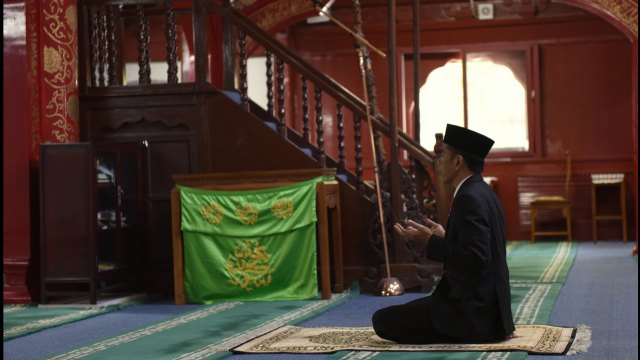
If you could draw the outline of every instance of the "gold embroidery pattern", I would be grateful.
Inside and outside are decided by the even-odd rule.
[[[256,288],[270,285],[272,278],[270,266],[271,255],[267,251],[266,246],[261,246],[258,240],[243,240],[245,241],[233,249],[233,254],[228,254],[226,265],[226,269],[229,275],[232,285],[241,287],[248,292],[252,291]]]
[[[246,203],[236,209],[235,213],[237,217],[243,224],[248,225],[252,225],[257,223],[258,215],[258,209],[256,205],[250,203]]]
[[[45,46],[43,55],[44,75],[44,83],[53,90],[51,97],[45,107],[45,116],[52,120],[53,129],[52,133],[59,142],[66,142],[75,141],[78,124],[79,102],[74,98],[77,90],[77,25],[76,16],[77,10],[75,5],[64,7],[64,0],[51,0],[43,9],[43,30],[45,34],[54,44],[53,46]]]
[[[200,213],[203,219],[212,224],[219,224],[223,221],[224,215],[223,209],[219,204],[215,203],[211,203],[211,204],[204,206],[200,208]]]
[[[308,338],[310,342],[323,345],[346,345],[365,344],[371,346],[377,346],[384,347],[388,345],[388,342],[382,341],[378,338],[376,340],[375,331],[370,330],[368,331],[357,332],[347,331],[329,331],[321,333],[317,335],[313,335]]]
[[[293,211],[293,202],[288,199],[281,199],[274,202],[271,207],[271,212],[278,218],[283,220],[288,219],[291,215]]]
[[[552,352],[558,343],[561,339],[562,332],[560,329],[546,328],[543,333],[537,345],[536,346],[536,350],[540,352],[545,353]]]

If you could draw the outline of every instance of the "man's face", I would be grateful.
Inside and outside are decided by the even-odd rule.
[[[462,164],[462,158],[460,155],[456,155],[452,152],[447,144],[444,144],[443,151],[440,156],[436,161],[436,171],[438,175],[442,177],[442,178],[446,184],[450,184],[456,176],[458,170]]]

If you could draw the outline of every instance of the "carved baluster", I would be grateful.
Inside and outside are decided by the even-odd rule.
[[[143,10],[143,6],[137,3],[136,7],[137,11],[138,29],[138,53],[139,75],[139,84],[150,84],[151,80],[150,73],[151,73],[149,61],[150,61],[149,46],[149,22]]]
[[[409,164],[409,168],[408,173],[413,192],[411,193],[412,197],[412,199],[415,203],[419,203],[418,200],[417,188],[416,163],[417,159],[416,161],[410,154],[408,157]]]
[[[239,74],[241,98],[241,106],[246,109],[249,109],[248,93],[247,70],[247,63],[246,40],[246,34],[240,29],[238,34],[239,48]]]
[[[165,18],[165,26],[167,58],[168,69],[167,72],[167,79],[168,83],[173,84],[178,83],[177,71],[178,73],[177,61],[176,24],[175,12],[172,7],[172,0],[164,0]]]
[[[324,147],[323,123],[322,104],[322,90],[316,86],[314,92],[315,90],[315,102],[316,120],[317,148],[318,146],[320,156],[318,160],[320,164],[323,168],[326,167],[326,159]]]
[[[119,53],[120,50],[117,41],[119,33],[120,7],[116,5],[107,6],[107,20],[108,48],[108,82],[110,86],[122,84],[119,70],[121,67]]]
[[[387,186],[387,176],[383,169],[385,169],[385,164],[386,160],[385,157],[385,153],[383,141],[381,134],[377,130],[374,133],[374,140],[375,148],[377,159],[377,166],[380,171],[380,183],[381,189],[387,189],[386,184]],[[374,126],[368,123],[367,126]]]
[[[363,176],[362,157],[362,145],[361,141],[362,137],[361,130],[361,117],[354,115],[354,133],[355,155],[355,160],[356,166],[355,170],[356,176],[356,184],[358,189],[361,193],[364,192]]]
[[[266,81],[267,87],[267,112],[273,116],[275,115],[274,110],[274,103],[273,80],[273,69],[272,54],[270,51],[266,51],[265,55],[266,57],[266,69],[267,83]]]
[[[341,168],[345,168],[345,154],[344,131],[344,127],[343,110],[342,112],[343,105],[338,102],[337,106],[337,119],[338,139],[339,165]]]
[[[91,73],[91,86],[96,88],[97,84],[97,78],[96,74],[97,66],[97,59],[99,56],[99,30],[98,11],[96,7],[91,7],[89,10],[89,18],[90,23],[89,25],[91,38],[90,41],[89,54],[89,58]]]
[[[277,69],[278,98],[278,130],[280,134],[284,137],[286,137],[285,110],[284,106],[285,102],[284,85],[284,63],[280,58],[276,59]]]
[[[102,13],[99,13],[98,18],[98,83],[101,87],[105,86],[105,78],[104,74],[105,70],[105,66],[107,62],[107,47],[106,24],[106,15]]]
[[[301,76],[302,88],[302,101],[303,123],[303,137],[308,143],[310,140],[309,117],[309,113],[308,90],[308,80],[303,76]]]
[[[410,177],[415,183],[416,175],[416,169],[415,162],[412,156],[409,153],[408,157],[408,161],[409,167],[408,172],[410,176]]]

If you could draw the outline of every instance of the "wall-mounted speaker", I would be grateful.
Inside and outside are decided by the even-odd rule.
[[[477,6],[477,12],[476,12],[478,20],[484,20],[493,19],[494,17],[494,7],[492,3],[478,3]]]

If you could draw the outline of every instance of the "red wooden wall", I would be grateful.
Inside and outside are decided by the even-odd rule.
[[[591,12],[567,14],[566,18],[513,12],[508,20],[480,23],[470,18],[460,6],[445,3],[445,11],[423,10],[422,49],[478,43],[508,43],[516,41],[528,41],[538,46],[541,72],[537,77],[541,91],[547,92],[537,114],[536,130],[539,137],[535,155],[527,159],[489,159],[486,174],[499,177],[497,191],[505,203],[509,224],[508,234],[511,239],[528,238],[528,228],[519,220],[522,209],[518,206],[518,177],[544,172],[559,173],[563,168],[560,154],[565,147],[574,153],[576,206],[576,238],[589,240],[588,197],[585,175],[594,172],[623,172],[627,174],[629,232],[631,238],[637,235],[637,179],[632,178],[637,172],[637,2],[631,0],[615,0],[604,2],[589,0],[558,0]],[[56,96],[44,81],[62,69],[46,48],[60,50],[62,40],[47,35],[44,30],[49,21],[64,19],[64,27],[70,33],[76,29],[74,18],[76,0],[65,0],[45,2],[17,0],[3,1],[4,18],[3,145],[3,233],[4,295],[5,303],[29,301],[26,278],[29,269],[34,270],[38,239],[36,186],[31,172],[36,160],[39,142],[75,140],[77,123],[74,79],[65,77],[65,96]],[[294,27],[286,40],[320,68],[338,79],[356,94],[362,94],[361,85],[356,66],[352,39],[334,25],[317,25],[312,27]],[[254,3],[256,21],[269,30],[284,29],[309,15],[310,2],[259,0]],[[366,6],[364,31],[370,41],[384,50],[387,42],[385,0],[368,0],[361,3]],[[398,47],[400,51],[411,52],[409,1],[399,1],[398,22]],[[388,115],[386,62],[373,55],[380,108],[384,115]],[[352,15],[349,0],[338,0],[334,6],[336,16],[348,23]],[[58,99],[64,109],[62,122],[48,113],[61,107],[45,107],[53,99]],[[554,16],[568,10],[555,7],[559,2],[550,2]],[[220,72],[212,68],[212,82],[220,84]],[[45,16],[55,10],[65,12],[56,17]],[[401,97],[410,85],[404,84],[399,91]],[[610,227],[610,236],[617,236],[615,225]],[[75,43],[65,50],[73,56]],[[209,48],[216,48],[216,40],[212,37]],[[44,7],[52,4],[63,4],[58,8]],[[185,33],[191,37],[187,26]]]
[[[553,12],[556,16],[486,23],[464,19],[446,24],[424,21],[421,33],[421,52],[428,52],[474,46],[498,46],[517,43],[530,46],[537,55],[533,61],[538,67],[533,74],[538,100],[534,114],[534,148],[531,155],[514,157],[492,157],[487,160],[485,175],[498,177],[497,191],[504,203],[508,224],[508,237],[513,240],[529,238],[528,207],[520,203],[518,178],[543,173],[562,175],[564,171],[564,150],[572,151],[574,175],[572,190],[575,240],[591,240],[591,206],[589,173],[625,172],[627,185],[628,234],[633,234],[635,227],[634,157],[633,140],[631,60],[632,44],[624,34],[603,19],[579,9],[556,3]],[[290,28],[287,41],[308,61],[337,80],[355,94],[362,96],[362,84],[352,39],[334,24],[308,25],[301,23]],[[365,35],[377,47],[386,52],[387,40],[384,6],[363,12]],[[381,114],[388,118],[388,73],[386,60],[371,53]],[[410,17],[399,12],[397,43],[399,55],[412,53],[412,39]],[[399,82],[398,106],[408,108],[411,103],[402,103],[403,95],[413,99],[413,83]],[[621,239],[620,225],[602,224],[601,238]],[[334,10],[335,16],[349,25],[352,15],[345,9]],[[411,123],[412,119],[404,119],[400,113],[398,123]],[[325,147],[329,149],[337,147],[326,138]],[[411,134],[413,127],[405,125],[404,130]],[[422,83],[428,74],[422,69]],[[370,158],[364,157],[365,164],[371,164]]]

